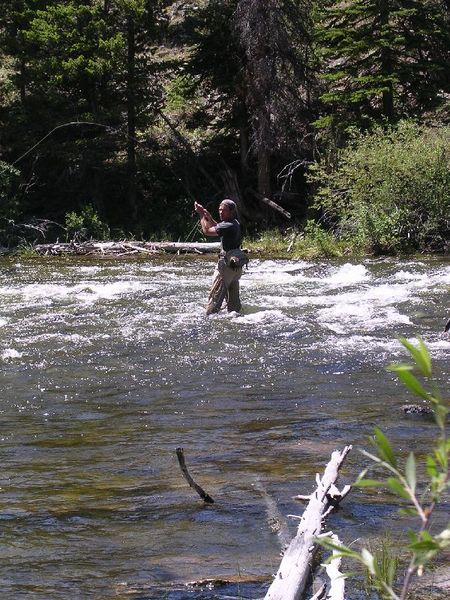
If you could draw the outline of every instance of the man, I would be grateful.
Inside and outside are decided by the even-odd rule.
[[[241,308],[239,292],[239,280],[242,274],[242,266],[248,262],[246,255],[240,248],[241,244],[241,227],[237,217],[236,203],[229,199],[224,199],[219,206],[220,223],[216,222],[208,211],[200,203],[194,202],[194,210],[199,214],[201,229],[206,236],[220,237],[222,249],[214,275],[213,283],[209,294],[206,315],[219,312],[225,298],[228,312],[239,312]]]

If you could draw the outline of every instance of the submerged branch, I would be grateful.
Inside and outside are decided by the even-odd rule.
[[[215,502],[193,479],[190,475],[187,469],[185,462],[183,448],[176,448],[176,452],[181,470],[185,478],[190,486],[198,493],[205,503],[212,504]]]

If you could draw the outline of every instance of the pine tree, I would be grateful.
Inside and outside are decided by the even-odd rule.
[[[260,195],[270,197],[276,171],[284,157],[291,157],[302,150],[300,141],[308,131],[311,118],[311,91],[313,83],[311,39],[312,27],[311,15],[312,3],[308,0],[211,0],[203,12],[204,19],[197,31],[200,35],[196,41],[194,64],[202,80],[206,78],[219,95],[226,113],[228,106],[229,124],[239,130],[242,174],[248,171],[248,166],[254,158],[257,176],[256,187]]]
[[[439,0],[341,0],[325,2],[318,11],[317,41],[322,54],[324,90],[322,99],[332,113],[332,120],[351,121],[367,126],[372,122],[381,120],[396,121],[402,117],[419,115],[442,102],[443,93],[448,92],[448,64],[450,44],[446,3]]]
[[[60,145],[57,153],[55,144],[41,147],[39,162],[32,168],[48,172],[47,183],[54,186],[55,204],[60,203],[62,212],[72,206],[62,206],[69,197],[58,189],[70,170],[72,180],[75,174],[81,188],[71,185],[85,203],[95,195],[101,208],[103,204],[104,167],[114,161],[118,172],[125,161],[124,193],[128,200],[128,210],[123,212],[129,222],[136,221],[138,209],[136,150],[137,129],[148,126],[162,100],[161,85],[152,62],[152,43],[156,34],[156,19],[164,2],[148,0],[61,0],[55,3],[43,0],[14,0],[1,19],[0,26],[7,51],[19,67],[12,77],[20,93],[20,104],[10,105],[9,110],[21,115],[19,121],[31,138],[21,137],[14,144],[20,153],[20,140],[28,147],[55,127],[68,122],[98,123],[99,127],[73,127],[52,140]],[[53,194],[48,189],[47,204]],[[125,149],[126,161],[121,158]],[[44,162],[53,163],[50,169]],[[51,181],[53,172],[56,180]]]

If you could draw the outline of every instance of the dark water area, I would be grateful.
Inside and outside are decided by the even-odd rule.
[[[437,432],[431,419],[404,416],[400,405],[415,401],[386,369],[387,365],[410,359],[398,340],[400,334],[412,341],[420,334],[429,347],[439,387],[448,396],[450,338],[442,332],[450,311],[450,259],[446,258],[317,262],[252,260],[242,280],[243,315],[204,316],[204,305],[214,266],[212,259],[176,257],[140,259],[0,259],[0,409],[2,466],[0,478],[0,583],[4,598],[42,600],[75,598],[188,599],[263,598],[271,575],[276,572],[286,534],[294,535],[297,522],[286,515],[301,515],[302,507],[291,497],[313,491],[316,473],[323,470],[333,450],[354,445],[341,474],[340,485],[353,481],[368,461],[356,449],[368,446],[367,439],[376,424],[388,434],[399,453],[425,453]],[[381,491],[353,491],[327,523],[345,541],[376,538],[384,530],[403,536],[405,521],[398,516],[395,498]],[[183,479],[174,449],[183,447],[190,474],[216,501],[206,506]],[[185,583],[202,579],[232,579],[241,576],[255,581],[209,588],[186,587]],[[448,519],[448,503],[436,516],[436,526]],[[277,519],[285,520],[287,530],[272,527]]]

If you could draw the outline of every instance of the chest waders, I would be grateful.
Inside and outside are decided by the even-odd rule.
[[[242,274],[242,267],[231,268],[227,263],[227,257],[222,252],[214,273],[213,282],[209,293],[208,302],[206,310],[207,315],[219,312],[222,306],[224,300],[226,300],[227,308],[228,312],[239,312],[241,309],[241,305],[239,291],[239,280]]]

